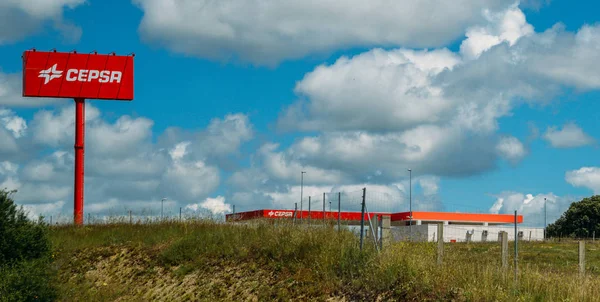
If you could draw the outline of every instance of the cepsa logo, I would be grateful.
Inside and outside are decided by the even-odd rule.
[[[269,217],[291,217],[293,216],[293,212],[281,211],[270,211],[268,214]]]
[[[100,83],[120,83],[122,78],[122,72],[118,71],[102,70],[74,69],[70,69],[66,71],[66,76],[65,80],[69,82],[89,82],[96,81]],[[61,78],[63,75],[63,71],[56,68],[58,64],[54,64],[53,66],[45,70],[41,70],[39,73],[39,77],[44,79],[44,85],[55,79]]]

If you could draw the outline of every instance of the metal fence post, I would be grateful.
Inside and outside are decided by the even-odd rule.
[[[297,217],[297,212],[298,206],[297,208],[297,203],[296,201],[295,206],[293,217],[293,224],[295,224]]]
[[[129,223],[132,224],[132,214],[130,209],[129,212]]]
[[[505,269],[508,267],[508,234],[505,230],[500,232],[501,236],[501,252],[502,268]]]
[[[378,247],[379,234],[378,227],[378,220],[379,218],[377,214],[374,214],[373,216],[373,220],[372,227],[375,228],[375,231],[371,233],[373,234],[376,248]]]
[[[443,223],[438,223],[437,226],[437,264],[440,265],[442,264],[443,258],[444,241],[443,238]]]
[[[326,199],[325,195],[327,194],[323,193],[323,225],[327,224],[326,223],[326,216],[325,218],[326,212]]]
[[[361,215],[360,240],[360,250],[362,250],[363,246],[364,228],[364,224],[365,206],[366,188],[363,188],[363,192],[361,210]]]
[[[309,196],[308,199],[308,214],[309,226],[311,223],[312,216],[311,213],[311,196]]]
[[[182,219],[182,207],[180,207],[179,216],[179,220],[181,223]]]
[[[380,216],[379,221],[379,240],[380,250],[384,249],[383,248],[383,216]]]
[[[585,241],[581,240],[583,241],[579,241],[579,272],[580,276],[584,276],[585,274]]]
[[[341,209],[341,192],[338,192],[338,218],[337,216],[338,231],[342,230],[341,229],[340,223]]]

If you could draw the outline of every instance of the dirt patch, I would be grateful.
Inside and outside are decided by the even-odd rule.
[[[298,283],[292,274],[284,272],[275,272],[262,265],[255,263],[238,263],[222,260],[211,260],[200,265],[196,264],[191,268],[180,266],[167,268],[156,263],[153,256],[140,249],[121,247],[104,247],[91,250],[80,251],[67,263],[61,269],[61,274],[73,288],[73,292],[88,292],[87,298],[104,301],[147,301],[151,300],[168,301],[230,301],[301,300],[346,301],[342,298],[325,293],[307,291],[309,282]],[[65,300],[82,298],[82,296],[66,296]]]

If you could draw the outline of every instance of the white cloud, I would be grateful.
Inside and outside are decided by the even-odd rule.
[[[176,196],[183,200],[193,200],[207,195],[211,192],[216,189],[220,182],[218,167],[207,166],[203,161],[187,162],[181,162],[175,161],[167,169],[162,178],[161,188],[168,196]]]
[[[194,142],[171,140],[178,137],[165,134],[168,139],[154,143],[152,139],[153,120],[141,117],[120,116],[113,122],[105,121],[97,108],[88,105],[86,112],[87,117],[86,134],[87,143],[85,192],[86,212],[104,215],[109,210],[118,213],[131,209],[140,212],[145,209],[156,212],[157,198],[168,197],[170,210],[209,196],[220,184],[220,167],[211,161],[211,157],[223,157],[236,153],[241,144],[252,137],[252,127],[246,115],[240,114],[228,115],[222,119],[215,119],[206,129],[189,133]],[[47,110],[40,110],[33,115],[33,120],[27,122],[31,127],[17,140],[0,125],[0,134],[7,133],[7,142],[13,142],[16,149],[21,147],[25,150],[17,160],[0,162],[0,186],[18,190],[14,200],[21,204],[34,205],[43,211],[70,212],[69,208],[56,208],[60,201],[72,199],[73,175],[73,157],[74,105]],[[8,144],[0,144],[2,152]],[[210,148],[196,147],[213,144]],[[36,145],[40,148],[31,148]]]
[[[176,52],[207,58],[223,59],[238,58],[258,64],[275,64],[283,60],[302,57],[313,53],[317,54],[357,46],[380,46],[435,47],[451,42],[462,34],[467,26],[485,22],[484,17],[481,13],[484,8],[495,11],[505,8],[513,1],[501,0],[478,0],[441,1],[403,0],[399,1],[371,0],[356,0],[341,2],[334,0],[310,1],[279,1],[275,0],[259,1],[246,1],[224,0],[220,1],[192,0],[181,1],[133,0],[143,10],[144,14],[139,30],[144,40],[164,46]]]
[[[558,148],[570,148],[579,147],[592,144],[594,143],[594,139],[585,133],[583,131],[580,127],[573,123],[566,123],[560,131],[555,127],[550,127],[544,135],[544,139],[548,141],[553,147]]]
[[[165,132],[159,139],[159,145],[163,145],[170,146],[180,144],[179,149],[174,150],[176,153],[182,151],[184,143],[186,152],[182,156],[187,156],[192,159],[204,161],[216,162],[221,165],[225,166],[224,160],[231,156],[237,155],[242,144],[252,139],[254,134],[254,130],[247,115],[239,113],[235,114],[229,114],[222,118],[216,118],[212,119],[207,127],[201,131],[190,133],[179,128],[174,127],[168,128]]]
[[[63,18],[63,13],[65,9],[72,9],[86,2],[83,0],[47,0],[43,1],[33,0],[3,0],[0,4],[0,45],[20,40],[41,30],[47,23],[51,24],[54,29],[61,33],[66,40],[70,42],[77,42],[81,34],[81,28],[67,22]]]
[[[492,47],[501,43],[506,42],[511,46],[515,44],[521,37],[533,34],[534,31],[532,26],[526,22],[526,17],[516,4],[505,12],[496,13],[486,10],[485,15],[486,19],[491,23],[486,26],[476,26],[467,29],[466,36],[468,38],[463,41],[460,47],[460,52],[466,59],[476,59],[484,52]]]
[[[18,169],[18,165],[14,163],[7,161],[3,161],[1,162],[0,163],[0,175],[13,175],[17,173]]]
[[[180,160],[185,156],[187,152],[186,150],[187,148],[190,144],[190,142],[182,142],[178,144],[177,144],[173,149],[169,150],[169,154],[172,159],[175,160]]]
[[[496,149],[501,157],[505,158],[505,159],[514,163],[518,162],[526,156],[527,152],[523,144],[515,137],[510,136],[501,138],[496,147]]]
[[[345,132],[326,132],[317,136],[307,137],[298,140],[286,151],[280,152],[276,162],[281,167],[288,163],[298,162],[317,171],[328,171],[327,175],[340,175],[339,180],[365,181],[364,177],[371,174],[372,181],[393,181],[399,177],[404,177],[407,168],[411,168],[421,174],[430,174],[440,176],[451,176],[468,175],[484,171],[492,167],[496,156],[496,152],[489,138],[469,135],[458,127],[421,126],[402,132],[372,133],[359,131]],[[331,180],[315,178],[320,183],[336,183]],[[290,170],[299,172],[299,167]]]
[[[23,205],[24,210],[28,213],[28,217],[32,219],[36,219],[43,214],[46,218],[46,222],[48,217],[52,215],[48,213],[59,213],[65,204],[63,200],[55,202],[42,204],[27,204]],[[52,223],[57,222],[58,218],[55,218]]]
[[[91,125],[86,129],[89,149],[106,156],[116,156],[140,152],[150,140],[152,132],[153,121],[142,117],[134,119],[128,116],[122,116],[113,124],[109,124],[102,122]]]
[[[199,209],[203,209],[207,210],[214,215],[221,215],[232,212],[232,208],[230,204],[226,204],[224,196],[218,196],[215,198],[206,198],[203,202],[196,204],[189,204],[184,208],[194,211],[198,211]]]
[[[544,103],[559,95],[564,87],[585,91],[600,88],[600,68],[588,66],[600,61],[600,55],[597,51],[600,26],[585,26],[575,33],[566,31],[559,25],[540,33],[535,33],[516,6],[502,12],[488,14],[488,23],[479,27],[488,34],[497,37],[498,41],[477,50],[469,50],[474,57],[466,59],[464,53],[454,53],[446,49],[422,50],[393,49],[389,50],[374,49],[352,57],[341,57],[332,64],[324,64],[305,75],[294,89],[300,98],[282,113],[277,123],[281,130],[313,131],[318,133],[298,140],[288,149],[280,152],[286,162],[296,162],[319,169],[342,172],[344,179],[362,180],[355,177],[374,174],[380,181],[393,179],[398,172],[410,167],[427,174],[442,176],[472,175],[494,168],[499,156],[517,164],[528,152],[527,147],[515,137],[498,138],[499,119],[510,115],[512,110],[526,102]],[[469,43],[477,41],[468,36],[463,48],[465,53]]]
[[[24,97],[22,95],[22,86],[23,78],[21,73],[9,73],[11,74],[3,73],[0,69],[0,106],[21,107],[39,107],[68,102],[68,100],[56,98],[46,98]]]
[[[399,183],[385,184],[362,183],[339,185],[303,185],[302,190],[303,195],[302,208],[306,212],[309,208],[309,200],[311,205],[311,210],[321,211],[323,207],[323,197],[325,197],[325,209],[329,211],[330,203],[332,210],[337,211],[338,207],[338,198],[342,211],[361,211],[363,188],[366,188],[366,207],[369,212],[403,212],[409,210],[409,188],[408,180]],[[301,186],[280,184],[272,186],[262,185],[250,189],[235,191],[230,199],[236,206],[236,211],[247,211],[259,209],[294,209],[295,203],[300,210]],[[437,193],[438,185],[436,178],[427,176],[417,180],[413,185],[413,210],[443,210],[443,206]]]
[[[217,156],[233,153],[238,150],[242,143],[250,140],[253,136],[253,128],[247,115],[241,114],[230,114],[221,119],[216,118],[212,120],[206,130],[200,134],[196,140],[195,149],[203,154]]]
[[[552,193],[533,195],[507,191],[496,195],[496,201],[490,209],[490,213],[499,214],[513,214],[516,209],[518,215],[524,215],[523,224],[534,226],[544,226],[544,217],[546,215],[547,223],[550,224],[560,217],[573,200],[571,198],[558,196]],[[546,214],[544,211],[544,204],[546,204]]]
[[[424,195],[434,195],[438,193],[439,187],[439,181],[440,181],[439,177],[423,177],[419,179],[418,180],[420,185],[423,189],[424,193]]]
[[[288,109],[279,121],[279,126],[285,129],[318,130],[401,130],[425,123],[437,123],[451,118],[446,114],[457,104],[444,98],[441,89],[432,85],[431,81],[434,76],[444,70],[453,68],[459,61],[458,57],[446,49],[431,51],[415,51],[402,49],[389,51],[375,49],[351,58],[343,57],[330,66],[322,65],[306,75],[296,86],[295,90],[300,96],[305,96],[311,101],[307,104],[300,102]]]
[[[600,34],[600,26],[584,26],[576,33],[567,32],[558,25],[542,33],[534,33],[519,9],[513,7],[491,18],[488,25],[503,43],[486,46],[487,51],[477,50],[478,58],[464,60],[460,54],[443,49],[417,51],[402,49],[383,50],[376,49],[348,58],[343,56],[331,65],[322,65],[307,73],[294,89],[301,99],[286,109],[278,121],[278,126],[285,130],[332,131],[404,131],[424,124],[445,126],[449,124],[458,126],[469,132],[488,134],[498,129],[497,120],[509,114],[513,108],[524,102],[544,102],[561,92],[562,87],[570,87],[584,91],[600,88],[600,67],[588,66],[600,61],[600,54],[596,51]],[[470,36],[465,43],[473,42]]]
[[[0,109],[0,124],[2,124],[6,130],[10,130],[15,138],[19,138],[25,135],[27,128],[27,124],[25,120],[21,117],[17,116],[13,111],[6,109]]]
[[[33,141],[37,143],[47,145],[52,147],[72,145],[74,141],[75,121],[75,108],[74,104],[69,106],[63,107],[58,110],[41,110],[35,113],[31,126],[32,129]],[[86,116],[86,129],[89,129],[92,123],[99,117],[100,113],[98,109],[86,103],[85,118]]]
[[[565,175],[565,180],[572,185],[576,187],[582,187],[587,188],[591,190],[596,194],[600,194],[600,167],[583,167],[577,170],[567,171]]]
[[[281,180],[292,182],[298,181],[300,171],[306,171],[309,176],[311,177],[306,179],[307,183],[337,183],[341,182],[344,176],[338,171],[334,170],[317,168],[312,166],[303,165],[292,157],[290,157],[286,154],[276,151],[279,146],[276,144],[265,144],[259,149],[258,154],[261,156],[263,165],[271,177]]]
[[[6,176],[2,182],[0,182],[0,189],[5,189],[10,191],[12,190],[16,190],[20,188],[22,184],[19,181],[16,177],[12,176],[8,176],[7,178]]]

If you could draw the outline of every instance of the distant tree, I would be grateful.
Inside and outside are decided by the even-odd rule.
[[[23,208],[16,205],[11,197],[16,191],[0,190],[0,301],[52,301],[56,299],[56,290],[53,285],[54,271],[51,265],[51,245],[48,236],[48,228],[42,221],[42,217],[37,221],[33,221],[28,218]]]
[[[577,202],[572,203],[567,211],[558,219],[547,227],[547,233],[549,237],[565,236],[566,237],[578,237],[580,238],[591,237],[593,232],[596,232],[600,237],[600,195],[596,195]]]

